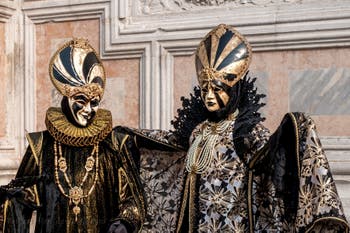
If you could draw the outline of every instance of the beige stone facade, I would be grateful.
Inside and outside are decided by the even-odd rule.
[[[138,0],[39,0],[5,0],[0,2],[0,102],[2,107],[0,113],[0,184],[6,183],[13,176],[25,150],[25,133],[45,129],[44,118],[47,107],[59,104],[58,96],[49,80],[48,65],[51,55],[60,44],[73,37],[85,37],[101,54],[107,73],[107,88],[103,105],[112,111],[114,125],[126,125],[134,127],[169,129],[177,108],[181,106],[180,96],[188,96],[196,82],[193,52],[200,39],[213,27],[220,23],[235,25],[251,42],[254,53],[250,73],[258,78],[259,90],[267,95],[266,100],[267,105],[263,112],[267,119],[265,123],[273,132],[287,111],[305,111],[315,119],[320,135],[333,169],[343,201],[350,214],[350,146],[350,49],[350,1],[332,0],[234,0],[220,1],[160,0],[156,1]]]

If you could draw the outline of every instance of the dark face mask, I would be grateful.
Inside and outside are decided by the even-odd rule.
[[[204,103],[204,104],[209,112],[214,112],[219,110],[227,106],[230,97],[228,92],[231,88],[218,80],[213,80],[209,81],[205,81],[201,83],[201,97]]]
[[[235,112],[238,107],[239,101],[240,101],[241,89],[241,81],[238,81],[234,86],[229,88],[226,92],[228,93],[229,97],[229,99],[226,105],[219,109],[219,110],[207,113],[209,114],[208,120],[213,121],[217,122],[224,119],[228,117],[228,115]]]

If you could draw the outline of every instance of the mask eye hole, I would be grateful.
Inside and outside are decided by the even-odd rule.
[[[77,104],[81,105],[85,105],[87,101],[86,100],[84,97],[80,96],[75,96],[74,98],[73,96],[73,101]]]
[[[95,107],[99,105],[99,99],[97,98],[93,98],[95,99],[92,99],[90,103],[92,107]]]
[[[207,93],[208,91],[209,90],[205,87],[206,88],[202,88],[201,90],[203,93]]]
[[[215,85],[213,89],[215,93],[216,91],[216,93],[222,91],[222,88],[216,86]]]

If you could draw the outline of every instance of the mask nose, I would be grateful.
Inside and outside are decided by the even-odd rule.
[[[215,99],[215,95],[213,89],[211,88],[209,88],[208,91],[206,98],[207,100],[211,100]]]
[[[89,102],[85,105],[84,110],[85,113],[90,113],[92,110],[90,102]]]

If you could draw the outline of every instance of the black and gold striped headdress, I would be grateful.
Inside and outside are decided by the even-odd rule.
[[[51,80],[58,91],[64,96],[71,97],[79,93],[83,93],[90,98],[98,96],[102,98],[104,91],[106,78],[104,68],[98,55],[91,45],[84,39],[72,39],[63,45],[62,47],[57,50],[51,59],[49,67],[49,72]]]
[[[252,55],[251,47],[249,43],[242,34],[241,34],[232,27],[224,24],[220,24],[207,34],[205,38],[200,43],[196,53],[196,67],[197,75],[200,86],[203,82],[212,80],[214,79],[219,80],[231,87],[235,85],[246,73],[250,64]]]

